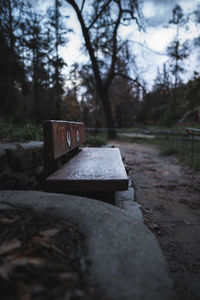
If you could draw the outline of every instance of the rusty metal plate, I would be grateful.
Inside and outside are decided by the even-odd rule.
[[[46,180],[46,189],[50,191],[57,191],[61,192],[72,191],[115,191],[124,190],[128,189],[128,179],[121,157],[120,153],[118,148],[83,148],[82,151],[75,156],[69,161],[59,170],[50,176]]]
[[[75,122],[61,121],[45,121],[43,124],[44,140],[44,144],[45,152],[48,156],[49,158],[53,158],[55,159],[72,150],[76,148],[82,144],[85,140],[85,132],[84,123]]]
[[[194,128],[185,128],[186,132],[189,134],[200,135],[200,129]]]

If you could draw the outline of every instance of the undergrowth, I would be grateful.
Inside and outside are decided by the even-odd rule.
[[[9,142],[16,141],[24,142],[25,141],[35,140],[40,141],[43,139],[42,130],[41,126],[37,125],[28,124],[24,125],[19,125],[7,122],[0,122],[0,140],[4,140]]]
[[[23,125],[18,125],[13,123],[7,122],[0,122],[0,140],[6,142],[13,142],[15,141],[22,142],[34,140],[37,141],[42,141],[43,139],[42,126],[38,125],[29,124]],[[99,147],[107,144],[107,141],[106,134],[92,134],[86,133],[86,140],[84,144],[86,146],[95,147]]]
[[[86,140],[84,144],[86,146],[95,147],[99,147],[107,144],[107,139],[105,134],[93,134],[95,135],[87,133],[86,134]]]

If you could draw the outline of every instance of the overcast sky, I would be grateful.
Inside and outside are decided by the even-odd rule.
[[[165,55],[166,51],[166,48],[173,39],[174,38],[175,30],[173,26],[169,25],[169,21],[172,17],[172,11],[176,4],[179,4],[182,8],[184,13],[191,13],[199,2],[200,1],[194,0],[144,0],[143,11],[146,21],[146,28],[144,33],[142,32],[137,35],[137,39],[146,46],[154,51],[151,51],[141,47],[136,49],[138,59],[138,63],[141,68],[143,72],[142,74],[147,82],[149,89],[152,85],[155,77],[157,73],[157,68],[162,69],[162,65],[170,59]],[[199,70],[198,52],[197,50],[192,52],[192,53],[185,63],[185,67],[188,71],[183,76],[183,80],[187,81],[192,75],[194,70]],[[200,33],[196,31],[194,24],[190,21],[188,32],[183,27],[180,33],[181,35],[181,40],[192,39]]]
[[[138,31],[136,24],[131,26],[122,28],[120,34],[131,41],[131,45],[133,53],[136,57],[139,73],[141,76],[147,83],[148,89],[151,89],[154,79],[156,76],[158,67],[162,70],[163,63],[167,62],[169,59],[166,54],[166,48],[173,39],[175,32],[173,26],[169,25],[169,21],[172,17],[172,11],[176,4],[179,4],[182,8],[184,13],[187,14],[193,11],[199,2],[199,0],[143,0],[143,4],[142,11],[145,18],[145,31]],[[63,57],[68,65],[69,66],[75,62],[84,62],[85,58],[83,54],[80,53],[81,41],[82,43],[81,34],[81,30],[75,14],[70,6],[66,5],[66,10],[62,11],[70,16],[68,22],[68,26],[73,28],[75,34],[70,34],[68,43],[61,51]],[[188,71],[184,74],[183,78],[184,82],[191,78],[194,70],[199,71],[199,67],[200,57],[198,60],[198,51],[193,49],[192,53],[185,63],[185,67]],[[183,27],[180,33],[181,35],[181,40],[190,39],[200,35],[191,21],[187,32]],[[41,3],[52,3],[52,0],[37,0]]]

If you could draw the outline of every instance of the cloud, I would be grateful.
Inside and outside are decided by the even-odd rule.
[[[172,11],[176,4],[180,5],[184,10],[184,6],[188,4],[188,0],[144,0],[143,11],[145,17],[147,22],[147,25],[150,26],[154,27],[163,26],[167,25],[172,17]],[[195,0],[190,0],[190,2],[191,6],[195,4]]]
[[[153,2],[151,3],[167,6],[171,5],[173,6],[177,4],[177,3],[181,1],[182,0],[147,0],[144,2]]]

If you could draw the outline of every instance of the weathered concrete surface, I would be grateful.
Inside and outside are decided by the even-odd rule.
[[[172,288],[172,283],[167,272],[166,263],[156,240],[152,234],[143,223],[142,218],[135,218],[119,208],[113,206],[96,200],[67,195],[28,191],[0,191],[0,201],[31,205],[37,210],[47,210],[51,213],[77,221],[81,229],[85,234],[88,240],[88,255],[91,262],[91,275],[97,280],[107,296],[114,300],[162,300],[173,299]]]
[[[136,201],[135,203],[134,194],[135,194],[134,191],[133,187],[130,185],[129,184],[129,188],[127,191],[117,192],[116,195],[116,206],[119,207],[124,210],[133,217],[136,222],[136,220],[139,222],[143,222],[143,217],[140,208],[141,207]]]

